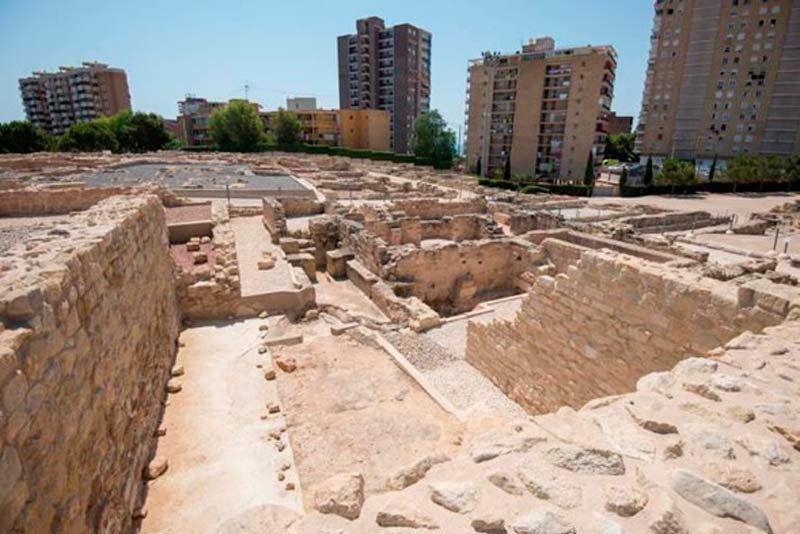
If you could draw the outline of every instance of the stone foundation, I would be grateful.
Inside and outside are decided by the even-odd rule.
[[[610,252],[583,251],[577,264],[554,277],[540,276],[515,320],[495,322],[485,325],[469,323],[466,359],[489,378],[510,397],[532,413],[547,413],[565,405],[577,408],[594,398],[631,391],[639,378],[650,372],[667,370],[686,357],[700,356],[747,330],[755,332],[783,321],[791,302],[800,295],[796,289],[763,281],[737,289],[731,285]]]
[[[63,235],[44,234],[8,251],[2,262],[8,270],[0,273],[0,391],[2,395],[0,474],[0,532],[125,532],[131,530],[131,517],[142,489],[142,471],[150,457],[175,350],[179,324],[179,312],[173,284],[173,262],[169,255],[163,210],[156,196],[106,199],[76,218]]]

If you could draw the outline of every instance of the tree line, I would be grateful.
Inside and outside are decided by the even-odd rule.
[[[166,129],[162,118],[151,113],[123,111],[116,115],[70,126],[65,133],[59,136],[52,136],[38,129],[29,121],[14,121],[0,125],[0,153],[27,153],[43,151],[78,151],[93,152],[107,150],[113,152],[145,152],[167,148],[175,143],[172,137]]]
[[[227,105],[215,110],[210,118],[209,129],[216,149],[227,151],[250,152],[263,150],[267,147],[290,149],[303,145],[302,125],[296,113],[280,109],[270,116],[266,125],[254,105],[245,101],[232,101]],[[420,115],[414,123],[411,147],[414,155],[421,158],[426,158],[444,167],[451,168],[455,155],[455,133],[449,129],[438,111],[434,110]]]

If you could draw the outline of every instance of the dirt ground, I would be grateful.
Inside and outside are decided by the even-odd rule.
[[[364,475],[367,495],[384,489],[386,478],[400,468],[428,454],[443,450],[454,450],[461,437],[461,424],[443,410],[418,386],[394,364],[389,355],[381,350],[356,341],[348,335],[337,336],[328,335],[306,340],[304,344],[276,349],[275,357],[293,357],[299,366],[293,373],[278,372],[278,388],[301,484],[307,505],[316,485],[337,473],[357,471]]]
[[[162,424],[167,433],[159,439],[156,455],[167,457],[169,465],[165,474],[150,483],[145,507],[149,513],[140,526],[143,533],[160,533],[215,532],[229,524],[244,526],[246,531],[253,532],[261,510],[273,505],[301,512],[299,490],[287,492],[275,476],[283,462],[291,462],[291,448],[279,452],[267,439],[269,432],[282,422],[279,415],[263,421],[266,404],[278,400],[274,384],[264,380],[259,366],[268,360],[257,352],[263,320],[251,319],[246,321],[208,323],[185,330],[180,337],[185,346],[178,351],[177,364],[184,366],[185,373],[175,379],[183,386],[180,392],[170,395]],[[296,481],[296,475],[292,469],[287,474],[287,480]]]

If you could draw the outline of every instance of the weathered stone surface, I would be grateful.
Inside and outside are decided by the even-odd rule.
[[[727,517],[741,521],[770,534],[772,530],[768,519],[762,510],[740,497],[722,487],[707,481],[685,470],[678,469],[671,473],[671,487],[678,495],[709,513],[719,517]]]
[[[165,473],[168,468],[168,461],[166,457],[162,456],[158,456],[151,460],[146,469],[145,474],[145,479],[151,480],[155,479]]]
[[[172,379],[167,382],[166,388],[167,393],[179,393],[182,389],[182,385],[180,381],[176,379]]]
[[[335,514],[353,520],[359,517],[364,500],[364,477],[359,473],[343,473],[327,479],[316,488],[314,495],[314,508],[323,514]]]
[[[501,534],[506,533],[505,522],[503,518],[487,514],[474,518],[471,523],[472,528],[477,532],[488,534]]]
[[[559,516],[549,511],[534,511],[515,520],[511,523],[511,530],[516,534],[576,534],[576,529]]]
[[[502,472],[495,472],[489,475],[488,480],[494,485],[500,489],[511,495],[515,495],[519,496],[524,494],[524,488],[511,474]]]
[[[448,457],[441,453],[426,456],[408,465],[401,468],[391,476],[389,478],[386,483],[387,489],[394,490],[401,490],[415,483],[425,477],[425,476],[432,466],[448,461]]]
[[[606,500],[605,505],[606,509],[622,517],[630,517],[635,515],[647,505],[648,501],[648,497],[645,492],[635,487],[626,486],[610,485],[604,491],[604,495]]]
[[[439,505],[452,512],[464,514],[473,510],[478,502],[478,489],[472,483],[456,482],[438,482],[429,485],[431,492],[431,501]]]
[[[727,463],[718,462],[714,462],[706,465],[705,470],[709,478],[714,482],[730,490],[742,493],[752,493],[760,490],[762,486],[755,475],[748,469]]]
[[[519,466],[517,472],[520,479],[529,492],[540,499],[546,500],[563,509],[571,509],[579,507],[582,503],[582,489],[578,484],[572,483],[557,475],[541,464],[528,461]]]
[[[564,469],[580,473],[590,474],[621,475],[625,474],[625,466],[622,457],[618,454],[607,450],[581,447],[570,445],[551,448],[546,452],[545,457],[550,463]]]
[[[529,450],[539,443],[546,441],[546,437],[541,435],[533,435],[510,431],[504,431],[500,432],[491,432],[483,435],[476,439],[471,448],[471,454],[474,461],[478,463],[493,459],[499,456],[508,454],[514,452],[524,452]]]
[[[297,368],[297,362],[295,358],[291,356],[285,355],[279,355],[274,358],[274,362],[276,366],[286,373],[290,373],[294,372]]]
[[[657,415],[650,413],[644,408],[636,406],[629,405],[625,408],[637,424],[646,430],[659,434],[673,434],[678,432],[677,426],[669,422],[657,419]]]
[[[439,525],[431,518],[418,512],[407,504],[399,503],[393,503],[388,505],[376,515],[376,523],[382,527],[402,527],[418,529],[427,529],[431,530],[438,529]]]

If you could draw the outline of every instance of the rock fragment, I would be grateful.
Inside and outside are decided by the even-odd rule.
[[[316,490],[314,496],[314,508],[323,514],[335,514],[351,520],[357,519],[360,515],[364,500],[364,477],[359,473],[343,473],[325,480]]]
[[[430,485],[431,493],[431,501],[439,505],[452,512],[464,514],[473,510],[477,504],[478,496],[478,491],[476,487],[470,483],[460,482],[438,482]]]

